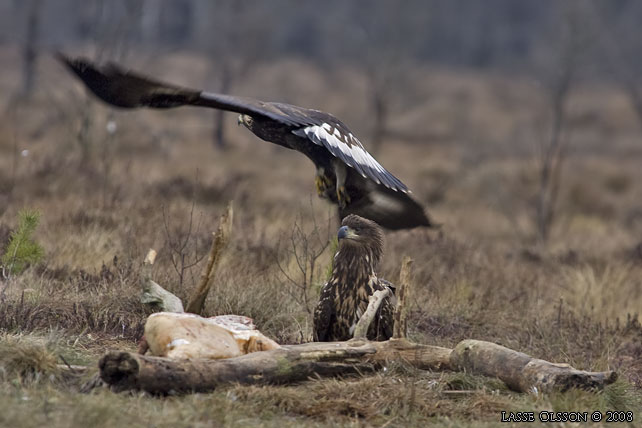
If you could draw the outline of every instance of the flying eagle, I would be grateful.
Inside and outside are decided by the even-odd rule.
[[[370,219],[388,229],[402,229],[433,225],[420,204],[411,197],[407,186],[378,163],[365,149],[361,143],[343,123],[328,113],[287,104],[263,101],[190,89],[158,82],[110,63],[100,66],[82,58],[70,58],[58,53],[58,58],[98,97],[108,104],[123,108],[149,107],[163,109],[187,105],[211,108],[240,113],[238,121],[261,139],[303,153],[316,165],[316,187],[318,195],[338,205],[340,219],[352,213]]]
[[[334,258],[334,263],[331,279],[323,286],[314,315],[314,341],[344,341],[352,338],[357,323],[368,307],[369,298],[375,291],[390,288],[394,291],[394,287],[389,282],[377,277],[376,271],[383,253],[383,234],[381,228],[374,222],[352,214],[345,217],[338,231],[339,248]],[[368,340],[387,340],[393,335],[393,299],[389,296],[384,299],[367,333]]]

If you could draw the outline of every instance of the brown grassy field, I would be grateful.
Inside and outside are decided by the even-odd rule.
[[[379,375],[335,380],[315,380],[288,387],[227,386],[214,393],[162,398],[104,392],[84,394],[57,376],[57,362],[94,365],[105,349],[135,349],[147,313],[139,301],[139,269],[148,247],[159,250],[153,278],[185,300],[196,286],[217,220],[228,202],[234,200],[235,220],[232,242],[224,257],[205,309],[208,315],[232,313],[250,316],[264,333],[283,343],[297,343],[311,339],[311,314],[331,258],[331,244],[315,259],[311,256],[334,238],[338,224],[333,209],[314,194],[312,164],[299,154],[262,142],[227,118],[228,150],[216,151],[211,144],[211,112],[192,109],[169,111],[112,111],[87,96],[82,88],[49,57],[41,60],[37,94],[29,101],[11,99],[20,78],[16,51],[0,50],[0,89],[3,114],[0,120],[0,254],[22,208],[39,209],[42,220],[35,237],[45,249],[43,261],[1,285],[6,287],[0,306],[0,426],[186,426],[497,426],[501,410],[629,410],[642,419],[642,328],[637,317],[642,310],[642,131],[625,95],[616,87],[593,81],[578,81],[569,101],[566,138],[568,143],[553,231],[547,245],[537,241],[533,218],[538,179],[536,152],[551,128],[546,93],[534,79],[425,67],[410,72],[413,91],[397,99],[391,126],[432,137],[421,143],[387,140],[376,157],[409,186],[442,228],[437,231],[418,230],[387,233],[382,276],[396,281],[405,254],[415,259],[409,335],[418,342],[451,347],[463,338],[487,339],[549,361],[564,362],[585,370],[617,369],[621,380],[603,391],[532,396],[513,393],[496,380],[455,373],[429,373],[398,365]],[[326,73],[295,59],[257,66],[234,92],[322,109],[341,117],[366,144],[369,128],[364,79],[349,68]],[[129,64],[179,84],[207,87],[207,62],[196,56],[177,54]],[[309,263],[305,273],[297,266],[296,255]],[[105,131],[108,120],[118,125],[115,134]]]

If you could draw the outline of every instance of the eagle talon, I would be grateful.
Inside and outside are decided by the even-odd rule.
[[[339,186],[337,189],[337,199],[339,204],[341,208],[346,208],[346,207],[351,201],[351,199],[349,195],[345,186]]]
[[[332,183],[329,178],[324,175],[317,175],[315,178],[315,183],[317,191],[319,197],[326,197],[327,193],[327,190],[332,187]]]

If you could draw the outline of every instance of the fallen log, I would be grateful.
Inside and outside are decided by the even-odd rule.
[[[455,369],[497,378],[501,380],[510,388],[516,391],[537,393],[555,390],[563,392],[573,388],[589,389],[600,388],[615,381],[617,377],[617,373],[613,371],[599,372],[589,372],[578,370],[567,364],[557,364],[534,358],[526,354],[490,342],[475,340],[464,340],[453,349],[450,359],[451,364]]]
[[[433,346],[416,344],[403,339],[393,339],[385,342],[374,342],[355,340],[345,342],[313,343],[285,346],[275,350],[257,352],[238,357],[220,360],[175,360],[114,351],[108,353],[99,361],[100,375],[103,381],[117,391],[135,389],[157,394],[165,394],[210,391],[225,383],[260,384],[283,384],[299,382],[312,377],[346,376],[372,372],[381,369],[393,361],[401,361],[421,369],[436,370],[464,370],[470,373],[497,377],[502,380],[512,389],[519,392],[546,392],[554,390],[566,391],[570,388],[598,389],[617,380],[616,372],[610,371],[597,373],[581,371],[564,364],[553,364],[489,342],[466,340],[457,345],[454,350]]]
[[[344,342],[314,343],[286,346],[273,350],[253,353],[238,357],[219,360],[174,360],[166,358],[146,356],[127,352],[111,351],[101,358],[99,365],[101,379],[116,391],[135,389],[157,394],[165,394],[210,391],[224,383],[261,384],[282,384],[298,382],[313,377],[346,376],[372,372],[381,368],[390,360],[404,360],[422,369],[440,369],[449,368],[450,349],[432,346],[414,344],[403,340],[383,342],[355,341]]]

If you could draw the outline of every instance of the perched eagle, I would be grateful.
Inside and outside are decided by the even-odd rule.
[[[375,291],[393,287],[390,283],[377,277],[376,271],[383,253],[383,235],[380,227],[372,221],[352,214],[345,217],[338,232],[339,248],[334,258],[334,264],[331,278],[322,289],[319,302],[314,313],[314,341],[344,341],[352,338],[357,323],[368,307],[369,298]],[[393,299],[389,296],[384,299],[367,333],[368,340],[388,340],[393,334]]]
[[[171,108],[186,105],[205,107],[240,113],[239,122],[261,139],[301,152],[316,165],[316,186],[318,195],[338,205],[340,218],[353,213],[372,220],[388,229],[402,229],[433,225],[420,204],[410,197],[408,188],[374,159],[344,124],[330,114],[287,104],[268,102],[184,88],[159,82],[126,70],[112,63],[100,66],[82,58],[70,58],[58,53],[58,58],[98,97],[111,105],[123,108],[149,107],[154,108]]]

